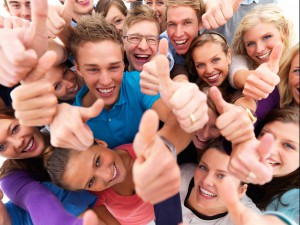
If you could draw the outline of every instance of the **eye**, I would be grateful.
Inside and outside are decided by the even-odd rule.
[[[204,165],[200,164],[199,164],[198,168],[203,171],[207,171],[207,169]]]
[[[250,42],[246,44],[247,47],[251,47],[255,45],[255,43],[254,42]]]
[[[93,186],[95,179],[93,176],[92,180],[91,178],[88,184],[88,188],[91,188]]]
[[[293,72],[300,74],[300,68],[293,70]]]
[[[6,146],[6,144],[0,144],[0,153],[5,150]]]
[[[212,125],[211,128],[215,130],[219,131],[219,130],[216,125]]]
[[[96,73],[100,70],[96,68],[90,68],[88,69],[87,70],[87,71],[92,73]]]
[[[13,134],[15,134],[19,131],[20,125],[15,125],[17,126],[14,126],[11,132]]]
[[[146,37],[147,39],[148,44],[153,45],[154,44],[158,44],[158,38],[149,36],[150,37]]]
[[[144,3],[147,5],[150,6],[152,5],[152,2],[150,1],[148,1]]]
[[[201,63],[197,64],[196,63],[196,68],[201,69],[205,67],[205,65]]]
[[[217,174],[217,177],[220,179],[222,179],[226,176],[223,174]]]
[[[118,25],[122,23],[123,19],[119,19],[115,20],[115,25]]]
[[[286,148],[293,150],[295,150],[296,149],[294,145],[293,145],[289,143],[286,142],[282,143],[283,147]]]
[[[220,58],[215,58],[211,61],[214,63],[216,63],[220,61]]]
[[[273,36],[271,35],[267,35],[263,37],[263,40],[267,40],[271,38]]]
[[[65,68],[63,71],[63,77],[65,78],[68,73],[68,68]]]
[[[97,157],[96,161],[95,162],[95,166],[98,167],[100,166],[100,157]]]
[[[55,84],[54,85],[55,91],[59,90],[62,86],[62,83],[60,82]]]
[[[185,20],[184,25],[188,25],[191,24],[191,21],[186,21]]]
[[[12,4],[12,7],[17,9],[20,8],[20,4]]]
[[[173,23],[168,23],[167,26],[170,27],[174,27],[176,25]]]
[[[159,1],[158,4],[160,5],[164,5],[164,2],[163,1]]]

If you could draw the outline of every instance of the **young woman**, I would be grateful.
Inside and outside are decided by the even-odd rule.
[[[144,3],[145,4],[149,7],[153,9],[154,10],[156,14],[157,20],[159,22],[160,26],[160,33],[163,33],[167,28],[166,13],[166,9],[165,0],[145,0]]]
[[[104,205],[113,216],[122,224],[139,225],[154,224],[154,209],[151,204],[143,202],[143,200],[135,194],[135,189],[133,181],[132,172],[133,163],[136,157],[132,144],[122,145],[118,147],[113,151],[107,147],[107,144],[103,141],[96,140],[95,144],[85,151],[78,151],[69,149],[49,148],[45,155],[45,164],[53,182],[69,190],[86,190],[93,191],[98,197],[98,201],[96,205],[100,206]],[[82,165],[86,165],[84,170],[82,170]]]
[[[100,13],[104,16],[105,20],[110,24],[114,25],[120,33],[122,36],[123,31],[123,27],[125,18],[127,14],[127,8],[123,1],[121,0],[101,0],[103,1],[98,1],[97,6],[96,4],[95,12]]]
[[[289,48],[292,30],[292,25],[283,12],[277,5],[269,4],[265,5],[259,5],[249,12],[242,20],[236,30],[233,45],[233,62],[230,71],[229,78],[232,85],[237,88],[242,89],[244,94],[258,100],[267,98],[270,93],[273,93],[269,100],[261,103],[267,110],[261,113],[263,117],[270,109],[277,107],[279,99],[279,96],[276,88],[274,92],[272,92],[279,81],[277,74],[279,61],[282,51],[283,53]]]
[[[284,54],[280,63],[280,68],[278,74],[280,78],[280,82],[278,85],[279,92],[280,96],[280,107],[282,107],[292,105],[299,106],[299,77],[300,73],[299,66],[299,43],[295,45]]]
[[[259,135],[259,138],[268,132],[273,135],[275,142],[270,155],[266,160],[273,168],[273,179],[268,183],[261,186],[252,186],[249,190],[249,195],[261,210],[276,211],[281,212],[291,218],[295,221],[299,221],[299,107],[286,107],[288,108],[277,109],[270,112],[260,126],[262,128]]]
[[[228,210],[224,201],[220,197],[220,192],[222,187],[217,187],[217,182],[224,179],[231,179],[235,186],[229,191],[236,193],[243,202],[247,206],[258,211],[253,202],[248,197],[244,196],[247,189],[247,184],[243,183],[229,173],[227,168],[230,157],[223,149],[222,142],[216,141],[210,145],[201,157],[198,167],[192,164],[185,164],[181,166],[181,170],[182,182],[180,192],[182,204],[183,216],[183,221],[187,224],[208,224],[212,225],[223,224],[233,224],[227,212]]]

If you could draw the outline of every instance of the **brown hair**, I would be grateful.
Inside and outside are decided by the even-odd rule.
[[[291,64],[294,59],[299,52],[299,42],[295,45],[284,54],[281,58],[278,75],[279,75],[280,79],[280,84],[279,82],[278,87],[280,95],[280,107],[282,107],[290,105],[293,103],[293,96],[289,87],[289,73],[291,68]]]
[[[202,20],[202,18],[201,20],[203,14],[205,13],[205,5],[203,1],[204,0],[167,0],[166,5],[166,15],[167,17],[167,12],[170,6],[171,7],[182,6],[186,6],[190,7],[195,10],[197,16],[198,22],[200,25]]]
[[[14,110],[10,108],[0,108],[0,119],[15,119]]]
[[[127,15],[127,8],[123,1],[121,0],[99,0],[95,8],[95,12],[98,13],[102,13],[103,16],[106,17],[109,10],[111,6],[115,5],[114,6],[125,16]]]
[[[222,35],[216,32],[208,32],[200,35],[200,36],[193,40],[187,54],[185,58],[185,60],[189,74],[197,74],[195,67],[195,64],[192,56],[195,49],[204,45],[209,42],[216,43],[220,44],[224,53],[227,55],[230,51],[230,47],[225,37]]]
[[[138,5],[129,10],[124,22],[123,33],[126,35],[129,28],[136,23],[143,21],[149,21],[155,23],[156,27],[157,27],[158,35],[159,35],[160,30],[160,26],[156,18],[156,15],[154,11],[150,8],[144,5]]]
[[[287,206],[282,200],[282,196],[288,191],[295,188],[299,188],[299,166],[295,171],[291,172],[291,173],[281,177],[273,177],[272,181],[266,184],[261,186],[257,185],[252,185],[249,192],[249,195],[259,208],[263,210],[267,207],[274,198],[275,197],[279,199],[277,207],[281,204]],[[275,121],[279,121],[285,123],[291,123],[295,124],[299,126],[299,107],[287,107],[270,111],[262,122],[259,126],[260,130],[267,124]]]
[[[121,37],[118,31],[114,26],[107,23],[104,18],[101,14],[96,13],[95,15],[83,16],[80,19],[76,27],[72,30],[69,42],[70,42],[70,49],[76,60],[78,56],[77,57],[78,48],[88,42],[98,42],[102,41],[109,40],[116,43],[120,46],[122,53],[124,53],[123,42]]]

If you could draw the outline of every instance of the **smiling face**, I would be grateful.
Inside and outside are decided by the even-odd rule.
[[[227,77],[229,70],[229,66],[231,62],[231,56],[230,52],[226,55],[222,48],[222,46],[218,43],[211,42],[207,42],[202,46],[196,47],[193,52],[192,56],[198,76],[205,82],[210,86],[220,86]]]
[[[125,18],[125,16],[115,5],[111,5],[109,9],[105,18],[106,21],[110,24],[114,25],[119,31],[122,36],[123,31],[123,27]]]
[[[265,63],[269,61],[269,57],[275,45],[282,42],[280,31],[273,25],[268,23],[259,23],[254,27],[245,32],[243,39],[246,51],[249,57],[253,60],[258,64],[261,65],[259,64]]]
[[[226,212],[227,210],[225,202],[218,195],[219,191],[217,187],[216,188],[216,183],[223,179],[232,179],[237,189],[231,191],[237,191],[240,198],[246,191],[244,187],[245,186],[241,186],[241,182],[230,174],[227,169],[230,157],[225,153],[217,149],[213,148],[209,148],[203,155],[198,166],[194,174],[194,181],[195,185],[192,191],[193,196],[196,200],[197,208],[195,209],[204,215],[211,216]]]
[[[79,151],[73,152],[67,164],[65,172],[63,176],[63,183],[67,186],[72,190],[79,190],[84,189],[92,191],[101,191],[105,189],[109,188],[116,184],[123,182],[126,176],[126,170],[123,162],[120,156],[114,151],[109,149],[103,144],[97,144],[99,145],[94,145],[85,151]]]
[[[209,109],[208,107],[208,113],[209,119],[208,121],[203,128],[195,132],[195,134],[192,139],[194,144],[197,149],[205,150],[207,147],[212,141],[220,136],[220,132],[216,126],[215,124],[216,122],[217,116],[210,107]]]
[[[18,120],[14,119],[1,119],[0,126],[0,155],[6,158],[13,159],[21,159],[35,157],[39,156],[43,153],[45,146],[43,135],[41,133],[38,128],[28,127],[23,126],[19,124]]]
[[[83,86],[83,81],[78,77],[76,73],[67,67],[67,66],[63,64],[58,66],[53,67],[46,73],[47,79],[49,79],[53,84],[55,90],[55,94],[58,99],[63,101],[66,100],[74,100],[81,87]]]
[[[4,5],[6,9],[12,17],[13,16],[20,17],[20,18],[31,21],[31,10],[30,1],[28,0],[7,0],[7,6],[5,3]]]
[[[291,69],[290,67],[288,82],[289,80],[289,88],[293,96],[294,101],[298,106],[299,104],[299,93],[300,87],[299,83],[300,75],[299,58],[299,54],[297,54],[294,58],[291,63]]]
[[[123,54],[121,48],[119,44],[109,40],[103,40],[105,41],[93,42],[87,42],[82,45],[78,48],[76,62],[76,66],[78,74],[82,76],[89,90],[88,94],[83,99],[92,104],[96,99],[101,98],[104,102],[105,106],[104,107],[109,110],[118,99],[123,76],[124,67],[123,58]]]
[[[83,15],[91,13],[93,9],[93,0],[76,0],[73,5],[73,9],[74,13],[81,15]]]
[[[129,62],[132,71],[133,70],[142,71],[143,67],[144,64],[148,62],[156,55],[158,46],[158,41],[154,44],[149,44],[146,40],[145,38],[142,38],[141,42],[137,44],[129,42],[127,37],[124,40],[124,46],[127,58]],[[152,37],[155,39],[158,39],[159,33],[158,28],[155,22],[149,21],[140,21],[133,24],[127,29],[126,34],[127,35],[131,35],[135,34]]]
[[[267,133],[271,133],[275,139],[274,148],[272,148],[271,156],[267,160],[273,168],[273,177],[280,177],[288,174],[296,170],[299,166],[299,125],[292,123],[284,123],[279,121],[275,121],[265,125],[260,133],[260,137]]]
[[[166,24],[166,8],[165,1],[163,0],[144,0],[145,4],[153,10],[155,11],[157,20],[159,22],[161,30],[160,32],[162,32],[167,29]]]
[[[172,44],[175,49],[177,54],[181,55],[185,55],[188,51],[189,48],[194,38],[198,36],[199,29],[200,25],[195,10],[190,7],[186,6],[177,6],[175,7],[169,7],[167,11],[167,30],[168,36]]]

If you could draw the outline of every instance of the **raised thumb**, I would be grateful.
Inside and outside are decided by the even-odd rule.
[[[209,93],[210,91],[209,95],[212,100],[214,103],[219,113],[222,114],[230,109],[230,104],[226,102],[223,98],[221,93],[217,87],[214,86],[210,88]]]
[[[275,45],[270,55],[270,56],[269,60],[267,64],[270,70],[275,73],[278,73],[279,69],[279,64],[283,49],[283,44],[281,43],[277,43],[279,44]]]
[[[257,152],[260,157],[264,159],[268,158],[270,156],[274,142],[275,141],[273,135],[268,133],[267,133],[260,139],[260,143],[257,148]]]
[[[98,116],[101,112],[104,106],[104,103],[102,99],[97,99],[92,106],[88,107],[89,108],[81,107],[79,108],[82,119],[84,123],[91,118]]]
[[[168,52],[168,40],[164,38],[160,40],[158,49],[159,53],[160,54],[166,56],[167,56]]]

